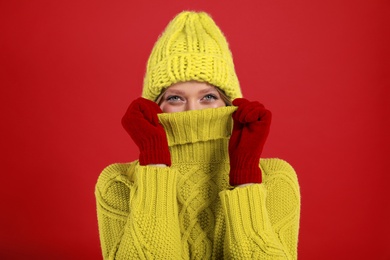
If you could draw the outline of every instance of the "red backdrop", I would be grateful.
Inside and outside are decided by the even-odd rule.
[[[172,17],[183,9],[204,10],[210,12],[227,37],[233,52],[237,71],[245,97],[263,102],[274,114],[272,129],[264,153],[264,157],[280,157],[290,162],[299,174],[302,196],[301,227],[299,241],[299,259],[390,259],[389,236],[389,171],[385,164],[389,159],[389,51],[389,1],[352,1],[342,0],[320,1],[256,1],[157,1],[38,1],[0,1],[0,10],[1,158],[0,258],[81,259],[101,259],[98,236],[94,192],[94,186],[101,169],[112,163],[137,159],[137,148],[120,126],[120,119],[130,101],[140,95],[146,62],[154,42]]]

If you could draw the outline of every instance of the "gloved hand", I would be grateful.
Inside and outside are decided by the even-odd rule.
[[[243,98],[238,98],[233,101],[233,105],[239,107],[232,115],[234,124],[232,134],[229,143],[230,173],[230,185],[234,186],[249,183],[262,183],[262,174],[259,165],[260,158],[266,139],[268,135],[272,116],[270,111],[266,109],[263,105],[256,101],[251,102]]]
[[[139,148],[140,151],[139,160],[140,165],[159,164],[171,165],[171,159],[166,134],[164,129],[160,123],[159,123],[157,114],[163,112],[155,102],[142,98],[138,98],[131,103],[122,119],[122,124],[125,129]]]

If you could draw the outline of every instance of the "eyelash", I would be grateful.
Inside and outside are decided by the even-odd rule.
[[[171,102],[175,102],[179,100],[174,100],[172,99],[177,98],[181,99],[181,97],[176,95],[171,95],[173,96],[168,96],[166,99],[166,101]]]
[[[202,98],[207,98],[205,97],[212,98],[213,100],[217,100],[218,99],[217,96],[216,96],[212,94],[208,94],[206,95]]]
[[[177,99],[183,100],[180,96],[176,95],[171,95],[166,98],[166,101],[171,102],[175,102],[180,101]],[[205,99],[206,97],[206,101],[210,101],[211,99],[214,100],[218,100],[217,96],[212,94],[207,94],[201,99]]]

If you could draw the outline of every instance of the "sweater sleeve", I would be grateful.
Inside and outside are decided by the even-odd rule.
[[[220,192],[220,196],[225,217],[226,229],[224,251],[225,257],[229,259],[297,259],[297,248],[299,224],[300,212],[300,195],[298,181],[294,170],[287,162],[277,159],[262,159],[260,163],[263,174],[263,183],[259,184],[255,184],[232,190],[228,190]]]
[[[180,232],[178,220],[176,193],[176,173],[168,167],[162,168],[157,167],[139,166],[137,162],[129,164],[114,164],[103,170],[98,180],[95,191],[100,239],[104,259],[176,259],[181,258],[180,240]]]

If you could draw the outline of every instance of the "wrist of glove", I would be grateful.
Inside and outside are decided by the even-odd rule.
[[[229,177],[230,185],[235,186],[248,183],[262,183],[262,174],[259,166],[259,162],[262,151],[269,132],[271,120],[271,112],[258,102],[254,101],[251,102],[242,98],[233,100],[233,105],[238,106],[237,110],[233,114],[233,129],[229,144],[230,172]]]
[[[126,130],[138,147],[140,152],[139,159],[140,165],[159,164],[171,165],[171,161],[166,134],[164,129],[159,122],[157,114],[162,113],[162,111],[159,106],[154,102],[143,98],[138,98],[131,103],[122,119],[122,124],[125,130]]]
[[[236,155],[234,159],[230,159],[230,170],[229,179],[230,185],[235,186],[250,183],[262,183],[262,173],[259,167],[259,158],[250,158],[243,156],[241,157]]]
[[[140,152],[139,157],[139,161],[140,165],[160,164],[164,164],[170,166],[171,166],[170,152],[169,151],[168,144],[166,139],[158,135],[152,135],[148,140],[144,142],[139,146]],[[164,134],[165,136],[165,131]]]

